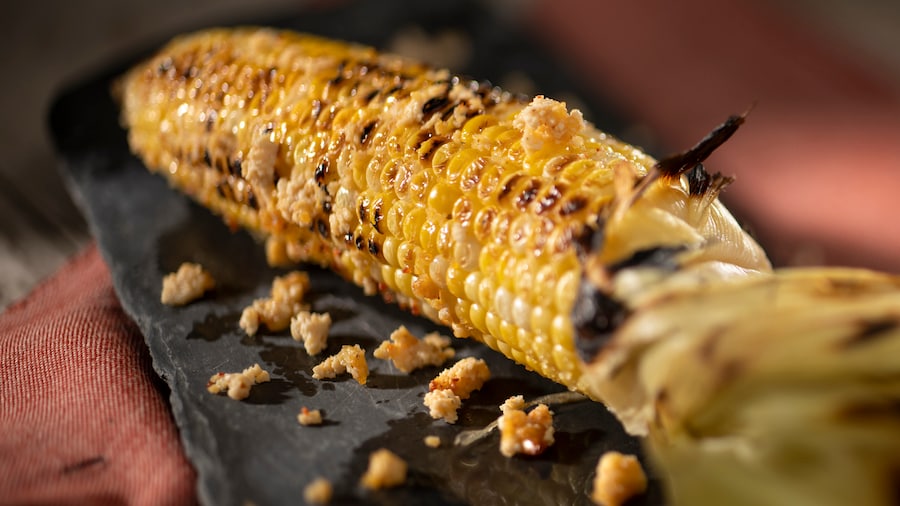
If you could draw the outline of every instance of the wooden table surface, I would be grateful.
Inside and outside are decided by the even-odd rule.
[[[68,195],[58,174],[57,162],[45,124],[47,110],[55,94],[68,83],[102,68],[111,60],[165,34],[205,22],[230,21],[246,16],[257,20],[262,12],[277,12],[298,6],[298,0],[229,0],[118,2],[110,0],[83,0],[76,2],[56,0],[44,2],[17,2],[0,20],[0,33],[4,33],[0,51],[0,67],[6,71],[0,82],[0,149],[5,155],[0,161],[0,309],[20,298],[90,240],[86,224]],[[895,0],[770,0],[791,19],[802,20],[834,44],[866,56],[882,65],[882,74],[900,89],[900,3]],[[516,2],[493,0],[509,9]]]

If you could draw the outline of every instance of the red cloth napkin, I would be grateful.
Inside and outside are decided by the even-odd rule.
[[[125,315],[113,291],[110,274],[93,244],[22,300],[0,315],[0,400],[0,428],[0,504],[92,504],[171,505],[196,503],[195,474],[183,453],[169,408],[151,366],[148,351],[135,324]]]

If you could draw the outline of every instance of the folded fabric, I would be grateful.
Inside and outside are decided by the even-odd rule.
[[[25,298],[7,309],[0,317],[0,369],[4,378],[0,383],[0,428],[0,502],[16,504],[88,504],[171,505],[196,503],[194,470],[185,458],[163,391],[165,387],[151,368],[149,354],[138,328],[124,313],[113,291],[110,274],[95,245],[91,245]]]

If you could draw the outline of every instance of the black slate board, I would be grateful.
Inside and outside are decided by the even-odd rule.
[[[217,218],[174,191],[130,155],[109,92],[110,81],[126,66],[113,66],[108,72],[66,89],[53,106],[50,121],[66,177],[111,270],[120,302],[144,333],[156,370],[171,389],[171,406],[189,457],[198,472],[200,502],[211,505],[269,505],[302,503],[302,487],[319,475],[335,482],[335,504],[587,504],[595,462],[606,449],[640,454],[640,447],[601,405],[587,402],[554,406],[557,443],[537,458],[502,458],[496,431],[466,447],[450,444],[460,431],[483,428],[498,416],[498,405],[511,394],[524,394],[528,399],[564,390],[473,341],[455,340],[458,357],[478,356],[488,361],[494,377],[464,405],[457,425],[432,420],[421,402],[436,368],[403,375],[371,356],[372,349],[401,323],[418,335],[442,329],[368,296],[330,273],[311,268],[313,310],[330,312],[334,320],[327,355],[346,344],[357,343],[365,348],[373,371],[365,388],[348,378],[322,382],[311,379],[311,368],[321,357],[311,359],[286,331],[247,337],[237,326],[241,308],[267,292],[277,271],[266,266],[261,246],[246,233],[229,231]],[[444,25],[460,28],[472,36],[476,55],[466,73],[493,78],[512,65],[526,70],[543,89],[578,89],[554,63],[513,26],[498,21],[472,1],[443,6],[396,1],[347,4],[337,9],[319,10],[279,21],[277,25],[381,45],[396,27],[416,23],[430,30]],[[200,262],[215,275],[219,287],[207,298],[182,308],[165,307],[159,301],[161,278],[186,260]],[[371,451],[386,446],[408,461],[411,471],[406,487],[373,493],[357,486]],[[272,381],[256,387],[243,403],[206,393],[205,384],[213,372],[239,370],[256,362],[272,373]],[[323,409],[326,421],[323,427],[300,427],[295,418],[302,406]],[[661,505],[663,496],[655,479],[649,492],[631,504]],[[423,437],[438,434],[444,443],[438,450],[425,447]]]

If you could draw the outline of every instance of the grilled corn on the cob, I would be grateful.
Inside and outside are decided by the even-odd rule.
[[[178,39],[122,79],[119,88],[130,145],[149,167],[220,215],[265,237],[271,262],[304,261],[328,266],[359,285],[452,328],[457,337],[473,337],[543,375],[606,403],[633,434],[648,435],[656,456],[672,476],[672,496],[690,503],[716,503],[726,495],[703,497],[700,486],[683,473],[698,458],[718,480],[716,491],[733,487],[750,503],[769,502],[771,492],[820,504],[837,503],[830,491],[827,474],[842,470],[860,496],[875,505],[889,501],[889,470],[897,471],[898,412],[898,282],[886,276],[850,271],[819,271],[772,274],[767,258],[716,198],[729,179],[705,172],[701,161],[743,121],[735,116],[692,150],[659,162],[599,131],[558,102],[540,97],[527,101],[493,88],[366,48],[267,29],[212,30]],[[760,493],[747,485],[757,475],[777,482]],[[810,473],[779,476],[774,474],[801,463]],[[798,404],[796,418],[784,406]],[[891,444],[874,444],[893,435]]]

